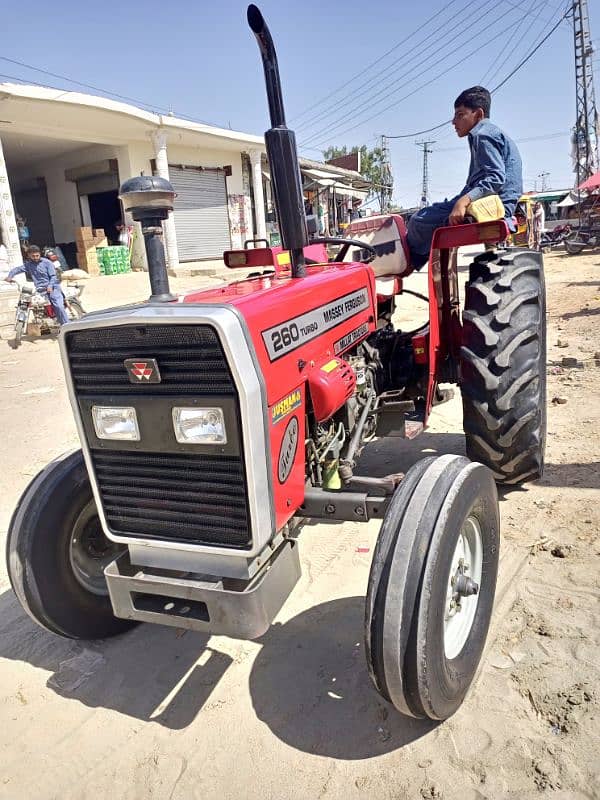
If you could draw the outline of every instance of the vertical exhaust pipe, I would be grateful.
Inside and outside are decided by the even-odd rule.
[[[306,276],[306,268],[303,248],[308,245],[308,237],[300,172],[294,131],[288,129],[285,122],[285,115],[276,52],[270,32],[259,9],[251,3],[247,11],[248,24],[255,35],[262,57],[270,116],[271,127],[265,134],[266,149],[271,169],[272,183],[283,248],[290,251],[291,270],[293,279]]]

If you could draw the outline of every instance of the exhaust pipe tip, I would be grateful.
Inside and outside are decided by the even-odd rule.
[[[263,31],[265,24],[262,14],[257,6],[253,4],[249,4],[247,11],[247,19],[249,26],[254,33],[258,34]]]

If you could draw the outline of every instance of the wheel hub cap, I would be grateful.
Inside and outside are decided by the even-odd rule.
[[[444,646],[446,658],[450,660],[457,657],[467,642],[476,613],[482,572],[483,552],[481,529],[476,518],[469,516],[462,526],[451,562],[446,598],[446,606],[444,616]]]
[[[87,591],[97,595],[109,595],[104,574],[104,569],[124,549],[122,545],[113,542],[107,539],[102,531],[99,519],[95,516],[88,518],[85,513],[77,522],[72,533],[69,545],[69,554],[71,566],[76,579]]]

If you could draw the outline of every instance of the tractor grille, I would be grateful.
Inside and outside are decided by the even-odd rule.
[[[244,469],[239,457],[178,454],[152,454],[140,452],[106,451],[91,451],[106,519],[110,530],[117,534],[201,544],[243,548],[249,546],[250,540]]]
[[[240,430],[238,455],[220,455],[192,452],[152,452],[122,447],[116,442],[110,444],[111,450],[92,446],[91,455],[105,516],[110,531],[122,536],[238,548],[250,548],[252,539],[247,498],[247,484]],[[220,341],[215,330],[209,325],[131,325],[84,329],[65,333],[68,356],[76,396],[99,402],[123,402],[135,406],[158,396],[206,398],[229,396],[235,401],[239,420],[238,394]],[[125,358],[156,358],[161,376],[160,384],[131,383],[124,365]]]
[[[94,328],[68,333],[66,339],[73,382],[78,396],[106,394],[149,394],[148,384],[131,384],[123,362],[128,358],[154,358],[158,361],[162,383],[151,385],[152,394],[169,395],[235,395],[235,386],[220,342],[214,329],[207,325],[128,325],[105,328]]]

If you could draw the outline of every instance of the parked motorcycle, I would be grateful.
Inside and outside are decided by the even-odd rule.
[[[540,248],[542,251],[559,246],[564,243],[567,238],[571,233],[573,228],[568,224],[557,226],[551,230],[542,232],[540,244]]]
[[[596,227],[582,227],[572,231],[563,243],[568,254],[575,255],[581,253],[585,247],[595,247],[600,245],[600,229]]]
[[[59,330],[54,310],[45,293],[37,291],[32,283],[26,282],[21,285],[16,309],[15,324],[14,348],[18,348],[29,321],[38,326],[41,334]],[[80,319],[85,313],[79,299],[84,289],[80,284],[61,285],[65,301],[65,309],[70,320]]]

